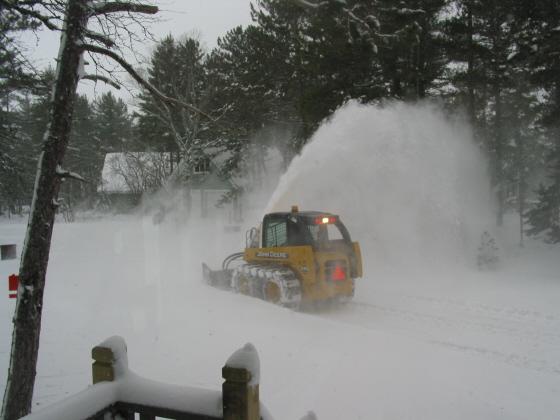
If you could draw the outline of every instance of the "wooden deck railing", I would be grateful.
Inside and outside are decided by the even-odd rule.
[[[94,361],[92,368],[93,386],[58,403],[23,418],[27,420],[57,420],[61,419],[80,420],[125,419],[154,420],[160,418],[183,420],[273,420],[259,400],[259,387],[258,356],[251,345],[247,345],[233,354],[221,371],[225,381],[222,387],[222,392],[197,388],[159,383],[139,376],[128,369],[128,362],[126,344],[121,337],[113,337],[92,349],[92,357]],[[233,358],[236,354],[245,351],[250,352],[241,357]],[[248,364],[243,366],[248,359]]]

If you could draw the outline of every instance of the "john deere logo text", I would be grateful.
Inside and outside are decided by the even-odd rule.
[[[283,252],[272,252],[274,251],[264,252],[260,251],[256,253],[256,257],[259,258],[271,258],[286,259],[290,258],[288,254]]]

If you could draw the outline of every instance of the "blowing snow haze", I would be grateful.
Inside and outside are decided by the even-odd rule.
[[[491,226],[489,185],[484,164],[476,148],[470,130],[464,125],[453,123],[433,106],[396,104],[382,108],[350,102],[336,112],[332,118],[321,126],[299,156],[294,159],[268,204],[265,213],[289,210],[291,205],[298,205],[301,210],[320,210],[339,214],[351,233],[353,239],[360,242],[365,259],[364,273],[370,272],[368,266],[406,267],[413,269],[443,265],[472,264],[481,234]]]

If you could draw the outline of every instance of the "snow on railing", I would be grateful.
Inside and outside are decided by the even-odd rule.
[[[92,349],[92,357],[95,361],[92,367],[94,385],[51,406],[24,417],[27,420],[92,420],[112,418],[134,419],[135,413],[139,413],[141,419],[154,419],[158,417],[191,420],[235,419],[244,420],[272,420],[271,416],[259,400],[259,385],[260,371],[258,354],[254,346],[249,343],[234,353],[228,360],[222,370],[224,380],[222,392],[191,387],[165,384],[144,378],[129,370],[126,343],[122,337],[114,336]]]

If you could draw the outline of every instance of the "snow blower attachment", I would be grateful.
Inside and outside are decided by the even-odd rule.
[[[259,228],[254,228],[247,232],[245,251],[233,254],[227,257],[222,264],[222,270],[213,271],[203,262],[203,277],[207,284],[258,298],[282,306],[297,309],[300,303],[331,299],[346,302],[352,299],[355,286],[355,279],[362,276],[362,265],[359,243],[351,241],[350,235],[338,216],[328,213],[312,211],[300,212],[295,205],[290,212],[278,212],[265,215]]]

